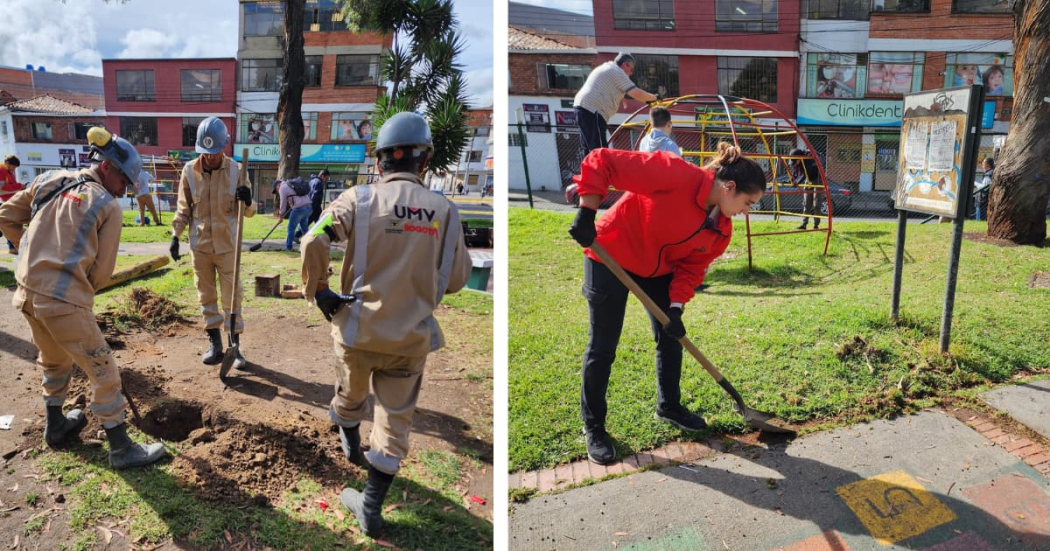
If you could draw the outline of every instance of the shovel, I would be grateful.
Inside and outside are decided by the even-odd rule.
[[[234,340],[234,333],[236,325],[236,314],[234,306],[239,292],[240,284],[239,278],[241,253],[243,233],[244,203],[238,199],[234,199],[238,205],[237,228],[235,254],[235,261],[231,299],[230,329],[228,335],[229,343],[220,368],[219,376],[221,381],[225,382],[228,374],[236,360],[239,350],[239,342]],[[248,148],[244,148],[242,154],[242,165],[239,175],[238,188],[246,183],[248,160]]]
[[[679,341],[694,357],[716,381],[735,401],[734,408],[752,426],[765,432],[795,435],[797,432],[771,414],[748,408],[744,403],[740,394],[732,385],[687,337],[683,336]],[[670,321],[668,317],[638,285],[609,255],[599,243],[595,242],[589,247],[616,276],[642,303],[661,325],[667,325]]]

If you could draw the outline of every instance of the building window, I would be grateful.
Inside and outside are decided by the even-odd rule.
[[[198,128],[200,124],[204,119],[203,117],[184,117],[182,120],[182,147],[194,147],[196,144],[196,137]]]
[[[508,145],[511,147],[522,147],[520,146],[528,147],[527,139],[527,135],[523,133],[518,133],[508,133],[509,138]]]
[[[117,101],[155,101],[154,74],[154,70],[116,70],[117,93]]]
[[[334,141],[372,140],[372,122],[367,118],[369,113],[348,112],[346,113],[333,113],[330,139]]]
[[[986,96],[1013,96],[1013,56],[1005,54],[971,53],[950,53],[946,55],[945,87],[963,86],[973,84],[983,84]]]
[[[323,56],[318,55],[314,56],[305,56],[305,87],[318,87],[321,85],[322,65]]]
[[[482,160],[482,151],[477,150],[473,150],[469,152],[466,163],[481,162]]]
[[[282,59],[246,59],[241,62],[241,91],[263,91],[274,92],[279,91],[282,78]]]
[[[221,71],[216,69],[183,69],[181,73],[181,99],[185,102],[221,101]]]
[[[674,0],[613,0],[613,8],[614,28],[620,30],[667,30],[671,31],[675,30],[674,7]]]
[[[910,93],[920,91],[922,87],[922,78],[924,59],[924,53],[900,52],[870,52],[867,75],[867,97],[890,96],[897,97]]]
[[[664,97],[673,97],[678,95],[679,91],[678,58],[674,56],[638,54],[635,57],[635,67],[631,77],[641,89],[654,94],[659,94]]]
[[[277,129],[275,114],[241,113],[239,123],[238,141],[249,143],[276,143]]]
[[[775,103],[777,99],[777,73],[778,64],[776,58],[726,57],[722,56],[717,59],[718,81],[718,90],[720,94],[752,99],[768,103]]]
[[[120,135],[127,140],[134,146],[155,146],[158,144],[157,137],[157,126],[155,118],[133,117],[120,117]]]
[[[808,0],[808,4],[803,9],[803,15],[809,19],[822,20],[869,20],[870,0]]]
[[[336,59],[336,86],[360,86],[377,84],[379,57],[374,55],[338,55]]]
[[[7,121],[0,121],[0,136],[5,136],[5,138],[8,134],[8,126]]]
[[[283,36],[284,32],[283,25],[283,2],[250,2],[241,4],[244,9],[244,30],[245,36]]]
[[[480,126],[474,128],[475,136],[480,137],[486,137],[490,135],[491,130],[491,126]]]
[[[318,113],[316,112],[306,112],[301,114],[304,126],[304,140],[316,140],[316,136]]]
[[[304,26],[308,31],[313,32],[346,31],[347,29],[343,16],[342,7],[335,2],[328,0],[307,2],[318,7],[306,7],[304,14]]]
[[[74,136],[76,140],[87,140],[87,135],[89,129],[97,125],[90,123],[82,123],[78,122],[73,124]]]
[[[545,64],[546,82],[546,89],[553,89],[577,91],[582,87],[592,68],[588,65],[560,64]]]
[[[1010,2],[1007,0],[953,0],[952,9],[952,13],[1011,13]]]
[[[867,54],[841,54],[809,53],[807,59],[807,79],[806,98],[855,98],[862,97],[866,80]]]
[[[52,140],[52,125],[48,122],[33,122],[31,127],[32,129],[32,135],[33,139],[42,140]]]
[[[930,0],[871,0],[871,12],[919,13],[929,13],[930,9]]]
[[[778,0],[716,0],[715,7],[715,31],[758,32],[776,32],[778,28]]]

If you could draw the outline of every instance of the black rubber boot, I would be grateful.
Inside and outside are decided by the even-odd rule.
[[[339,430],[341,446],[347,459],[351,462],[365,468],[371,467],[361,450],[360,444],[361,442],[359,426],[351,428],[340,427]]]
[[[55,446],[68,437],[79,433],[86,424],[86,418],[82,410],[78,409],[71,410],[66,414],[62,414],[62,407],[58,405],[47,405],[46,410],[47,414],[44,435],[45,442],[50,446]]]
[[[116,469],[121,469],[148,465],[164,457],[167,453],[163,445],[159,443],[154,443],[142,445],[133,442],[127,434],[125,422],[112,428],[105,428],[106,435],[110,446],[109,459],[110,466]]]
[[[363,492],[348,488],[344,489],[341,495],[341,501],[344,506],[355,515],[364,534],[375,539],[380,535],[383,522],[381,516],[383,501],[394,478],[394,475],[381,472],[373,467],[368,467],[369,476]]]
[[[206,331],[210,341],[210,347],[202,358],[202,362],[207,365],[215,365],[220,363],[223,359],[224,351],[222,343],[221,329],[215,328],[213,329],[207,329]]]
[[[234,362],[232,366],[235,369],[240,370],[244,370],[247,365],[246,361],[241,353],[241,348],[239,344],[239,334],[234,334],[232,338],[233,342],[237,345]]]
[[[804,219],[804,220],[796,229],[800,230],[804,230],[807,229],[808,221],[808,219]]]

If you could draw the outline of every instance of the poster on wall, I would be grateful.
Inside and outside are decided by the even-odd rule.
[[[348,141],[371,140],[373,131],[372,122],[368,117],[369,113],[334,113],[333,115],[331,139],[335,141]]]
[[[531,132],[551,133],[549,107],[545,104],[523,104],[523,108],[526,127],[526,131]]]
[[[60,166],[67,168],[71,168],[77,166],[76,149],[59,149],[58,152],[59,156]]]
[[[985,88],[985,96],[1013,96],[1013,56],[1006,54],[975,53],[946,54],[945,86],[963,86],[977,84],[982,84]]]
[[[902,132],[905,142],[898,165],[897,183],[894,194],[897,209],[955,218],[966,204],[965,198],[972,185],[974,144],[981,108],[981,86],[966,87],[927,91],[905,96]]]
[[[816,97],[821,98],[854,98],[856,93],[857,73],[857,62],[855,54],[823,54],[818,57],[816,72]]]
[[[872,174],[875,170],[875,166],[876,148],[874,143],[862,143],[861,162],[861,174]]]
[[[578,127],[576,119],[576,115],[574,111],[555,111],[555,118],[557,129],[560,131],[576,131]]]
[[[246,143],[276,143],[276,130],[275,117],[271,114],[251,114],[246,121]]]
[[[915,71],[916,66],[909,64],[877,63],[871,63],[868,68],[867,83],[867,89],[870,94],[883,95],[900,95],[910,93],[912,89],[913,72]]]

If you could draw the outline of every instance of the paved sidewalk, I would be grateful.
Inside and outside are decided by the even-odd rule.
[[[558,493],[544,494],[511,508],[509,543],[511,549],[650,549],[839,551],[869,549],[990,550],[1007,549],[1050,549],[1050,450],[1047,439],[1007,417],[971,413],[930,410],[914,415],[808,435],[791,442],[773,440],[758,446],[734,445],[727,450],[713,444],[687,443],[638,454],[606,469],[584,461],[550,470],[510,475],[510,487],[531,487],[546,492],[607,474],[627,471],[630,475]],[[996,390],[985,398],[1017,404],[1036,387],[1044,405],[1050,385],[1037,383]]]

